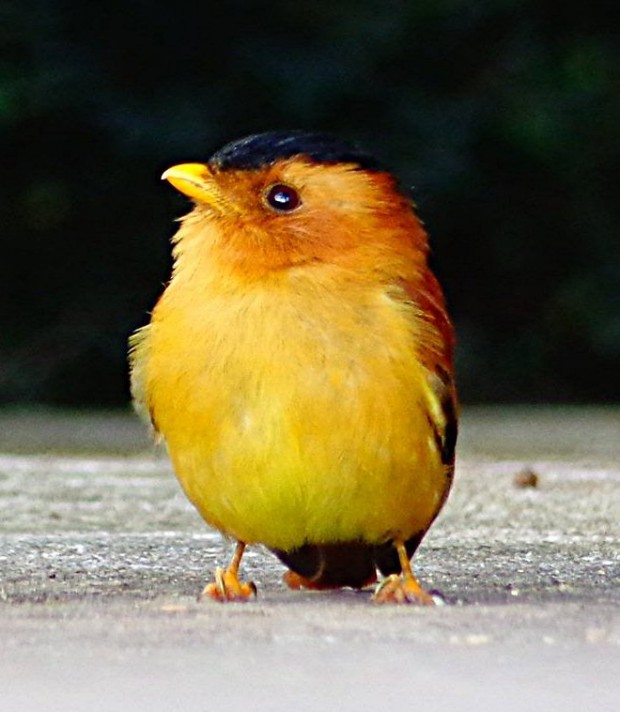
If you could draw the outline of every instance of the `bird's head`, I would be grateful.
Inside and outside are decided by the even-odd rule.
[[[348,265],[355,264],[381,270],[381,260],[394,260],[406,253],[409,263],[413,254],[421,262],[425,260],[427,247],[426,235],[414,213],[411,199],[391,174],[369,155],[327,134],[296,132],[271,132],[251,136],[229,144],[217,152],[205,163],[189,163],[176,165],[166,170],[162,177],[195,202],[195,208],[185,219],[176,239],[176,260],[205,258],[249,276],[310,264],[324,263]]]

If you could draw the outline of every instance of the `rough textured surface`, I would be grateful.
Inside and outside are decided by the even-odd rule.
[[[195,601],[208,573],[229,556],[232,546],[207,529],[180,492],[163,453],[152,448],[139,422],[126,415],[0,412],[0,707],[4,709],[90,710],[239,709],[356,709],[414,700],[438,710],[503,709],[614,710],[620,700],[620,413],[613,409],[512,409],[471,409],[464,414],[456,487],[444,512],[421,547],[415,563],[422,583],[442,592],[449,605],[427,609],[371,606],[368,592],[292,593],[279,583],[283,569],[274,557],[258,548],[248,551],[243,570],[260,588],[257,602],[229,606]],[[520,487],[514,477],[527,467],[539,476],[535,487]]]

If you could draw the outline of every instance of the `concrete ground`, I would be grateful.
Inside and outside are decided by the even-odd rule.
[[[280,582],[283,569],[270,553],[253,548],[244,559],[244,572],[259,586],[259,598],[253,603],[225,605],[195,600],[213,566],[226,561],[231,547],[206,527],[181,493],[164,455],[151,447],[140,423],[129,414],[0,411],[0,708],[3,712],[44,710],[68,712],[258,710],[362,710],[383,707],[453,712],[469,710],[610,712],[620,708],[620,408],[529,409],[477,408],[464,411],[456,484],[448,504],[414,560],[423,585],[441,591],[447,604],[430,609],[370,605],[368,592],[290,593]],[[527,467],[538,475],[537,487],[518,487],[515,477]]]

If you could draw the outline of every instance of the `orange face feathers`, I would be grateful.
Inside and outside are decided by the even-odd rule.
[[[232,144],[216,154],[205,164],[184,164],[167,169],[161,177],[195,201],[195,208],[175,238],[175,256],[180,264],[190,263],[193,271],[203,259],[216,266],[220,274],[244,280],[254,280],[270,273],[276,275],[293,267],[331,265],[349,273],[353,279],[379,281],[402,287],[402,298],[413,300],[440,333],[440,359],[444,369],[452,366],[453,337],[439,285],[427,266],[428,241],[426,233],[414,212],[412,200],[401,188],[394,176],[368,155],[340,145],[335,139],[314,134],[294,142],[288,133],[252,137]]]
[[[248,278],[302,264],[336,264],[363,271],[385,271],[408,280],[414,278],[411,269],[425,264],[427,245],[426,235],[413,211],[410,198],[401,192],[393,176],[363,159],[362,164],[354,162],[353,154],[345,154],[349,162],[335,162],[335,151],[318,153],[313,158],[304,153],[268,159],[265,149],[259,157],[267,162],[248,169],[245,154],[235,163],[231,154],[222,162],[215,157],[206,164],[185,164],[168,169],[162,177],[195,201],[196,207],[177,237],[179,255],[185,251],[184,240],[193,241],[192,231],[203,232],[202,245],[192,244],[192,260],[196,258],[194,250],[208,251],[212,259]],[[324,154],[333,162],[323,162]]]

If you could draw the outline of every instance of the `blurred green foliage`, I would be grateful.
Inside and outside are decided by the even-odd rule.
[[[160,170],[179,161],[204,159],[224,142],[260,130],[295,127],[328,130],[362,143],[391,165],[411,185],[431,236],[435,266],[444,283],[459,334],[459,376],[463,400],[555,401],[616,400],[620,397],[620,254],[618,180],[620,172],[620,32],[616,2],[560,3],[555,0],[354,0],[302,2],[239,0],[195,3],[134,0],[82,3],[63,0],[4,1],[0,9],[0,210],[3,268],[0,283],[0,399],[4,402],[113,405],[127,401],[125,345],[129,332],[144,321],[169,271],[168,240],[187,204],[159,183]]]

